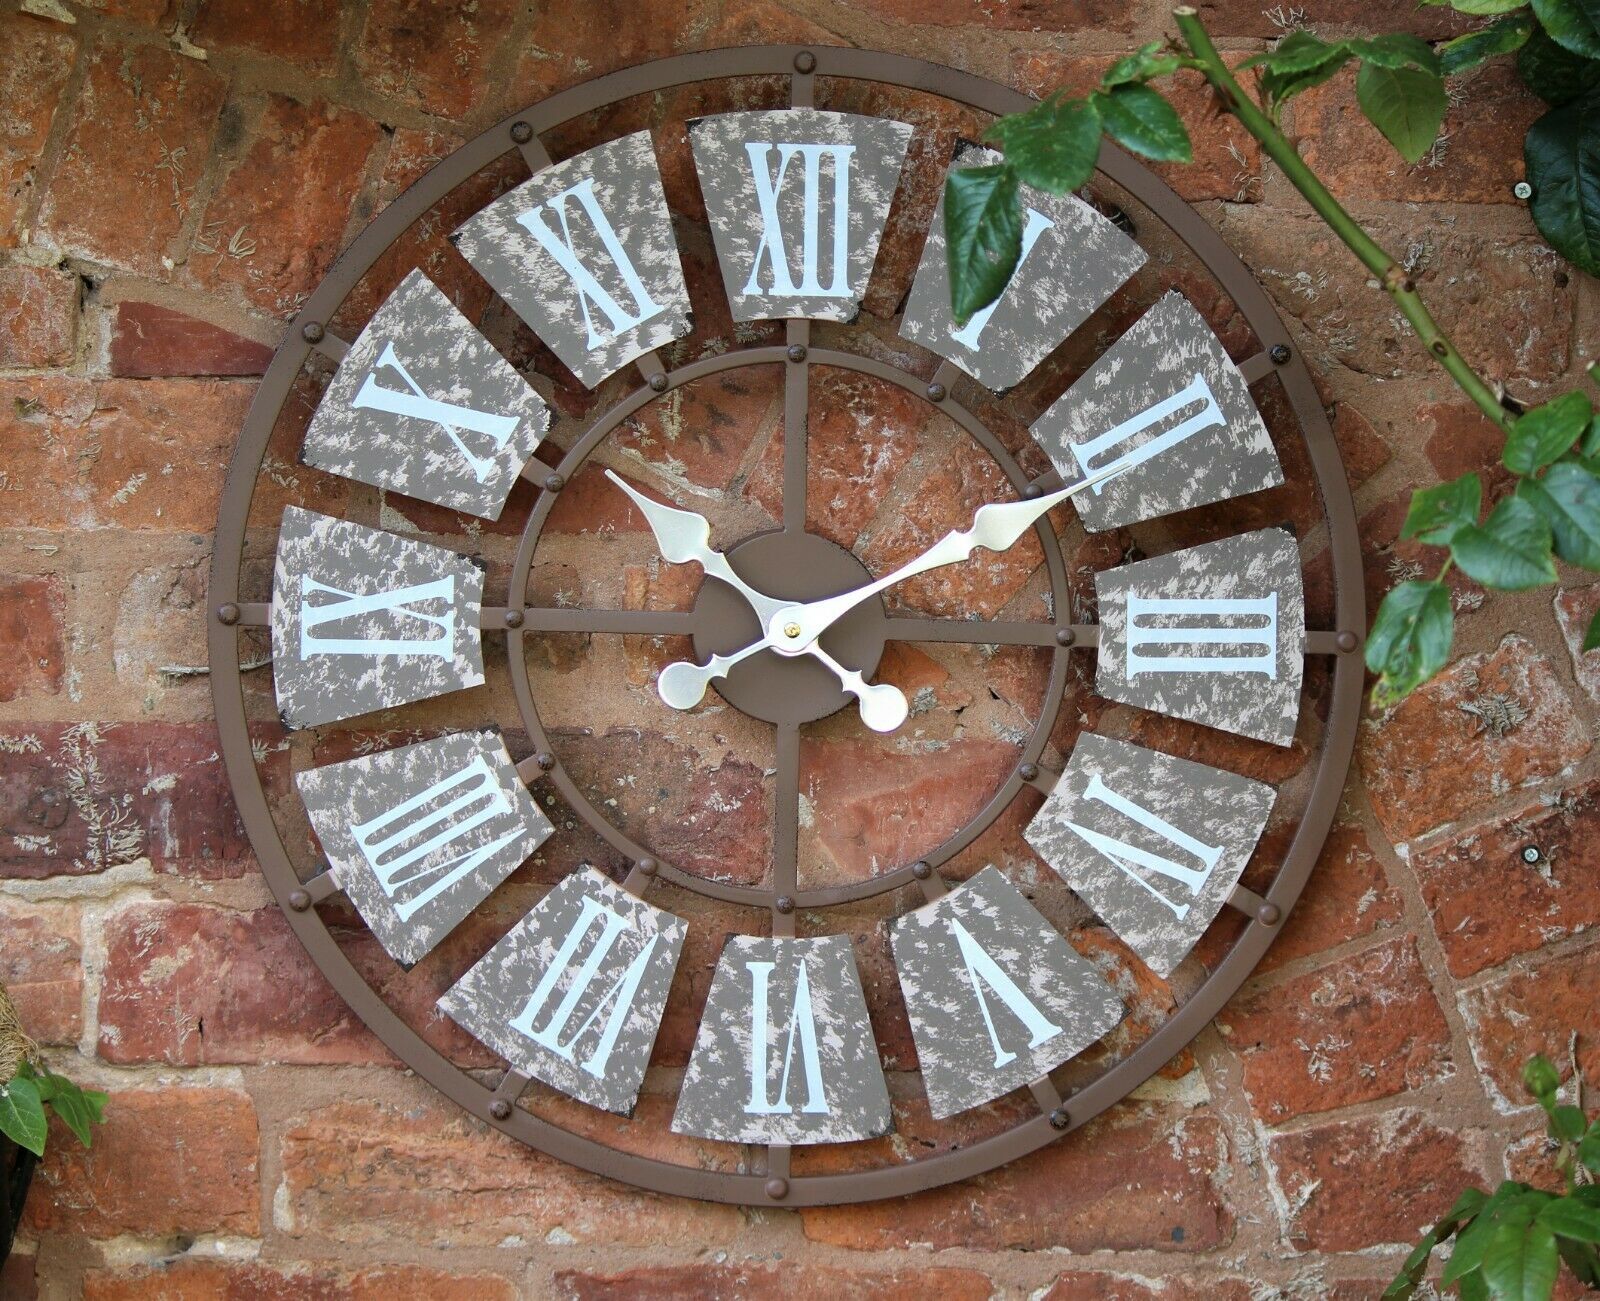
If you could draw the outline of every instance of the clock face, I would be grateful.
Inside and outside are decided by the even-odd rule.
[[[268,376],[240,448],[218,532],[212,662],[226,757],[257,855],[311,956],[399,1057],[491,1124],[567,1159],[652,1188],[732,1201],[801,1204],[883,1197],[972,1174],[1049,1142],[1131,1091],[1196,1034],[1270,943],[1322,843],[1348,765],[1359,693],[1360,596],[1349,495],[1319,404],[1263,295],[1205,226],[1150,174],[1108,150],[1095,202],[1026,191],[1021,264],[1002,297],[963,325],[951,316],[939,186],[945,170],[995,161],[973,144],[935,152],[914,97],[862,98],[849,81],[945,86],[989,114],[1017,106],[1009,91],[888,55],[762,47],[649,65],[607,80],[616,98],[724,75],[749,88],[736,111],[660,121],[552,159],[541,140],[602,92],[569,91],[480,136],[393,204],[311,299]],[[298,452],[305,472],[350,482],[346,518],[290,504],[276,519],[269,592],[242,590],[247,516],[270,432],[293,386],[320,388]],[[265,637],[304,824],[270,808],[253,760],[239,672],[249,637]],[[394,277],[396,237],[486,165],[502,179],[494,198],[451,215],[450,252]],[[1185,240],[1228,285],[1253,344],[1225,346],[1170,265]],[[389,277],[381,302],[343,339],[327,324],[374,264]],[[1321,551],[1333,577],[1332,625],[1308,630],[1306,572]],[[1178,233],[1146,249],[1105,201],[1110,192]],[[371,937],[388,968],[354,967],[329,926]],[[888,298],[883,253],[891,240],[907,281]],[[1291,420],[1263,421],[1267,392]]]

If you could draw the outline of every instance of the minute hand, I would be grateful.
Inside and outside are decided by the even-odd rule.
[[[916,558],[866,586],[811,603],[786,606],[771,614],[767,626],[768,640],[774,650],[787,655],[801,653],[836,621],[865,600],[915,575],[967,559],[978,548],[999,552],[1009,549],[1043,514],[1081,491],[1118,474],[1124,467],[1118,466],[1087,477],[1067,487],[1038,498],[1005,503],[990,503],[978,509],[968,529],[951,531]]]

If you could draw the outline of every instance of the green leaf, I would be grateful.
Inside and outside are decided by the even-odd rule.
[[[1020,258],[1022,220],[1016,175],[1007,165],[999,164],[991,166],[953,169],[947,176],[944,199],[944,219],[953,314],[962,325],[975,313],[1000,297]]]
[[[1414,492],[1401,533],[1403,539],[1418,539],[1429,545],[1446,546],[1460,528],[1477,522],[1483,494],[1478,474],[1469,472],[1450,482]]]
[[[1507,437],[1502,457],[1507,468],[1520,475],[1530,474],[1552,463],[1573,446],[1584,431],[1593,413],[1590,401],[1580,392],[1572,391],[1527,411],[1516,419]]]
[[[38,1156],[43,1155],[48,1130],[47,1120],[36,1080],[18,1075],[0,1089],[0,1132],[17,1144]]]
[[[1281,74],[1311,71],[1324,66],[1331,60],[1345,61],[1350,55],[1347,42],[1326,42],[1309,31],[1298,29],[1287,35],[1270,49],[1244,60],[1239,66],[1239,70],[1262,66]]]
[[[1583,1112],[1577,1107],[1569,1104],[1557,1104],[1549,1110],[1549,1127],[1552,1137],[1562,1142],[1575,1143],[1580,1140],[1584,1133],[1586,1125],[1586,1119]]]
[[[1451,554],[1465,574],[1488,587],[1503,590],[1521,590],[1555,582],[1551,529],[1538,512],[1521,497],[1507,497],[1496,506],[1483,525],[1470,525],[1458,531],[1450,544]]]
[[[85,1090],[73,1082],[59,1075],[47,1074],[45,1078],[51,1089],[48,1101],[55,1112],[86,1147],[92,1146],[92,1126],[103,1123],[108,1094],[97,1090]]]
[[[1357,76],[1357,97],[1362,111],[1409,163],[1417,163],[1434,143],[1447,108],[1447,98],[1442,78],[1437,73],[1414,68],[1388,68],[1364,62]]]
[[[1106,133],[1128,149],[1156,161],[1171,162],[1191,162],[1192,158],[1190,139],[1182,121],[1173,106],[1155,90],[1143,85],[1122,85],[1107,93],[1096,92],[1091,98]]]
[[[1578,445],[1578,452],[1585,457],[1596,457],[1600,452],[1600,414],[1590,420]]]
[[[1082,186],[1093,173],[1100,146],[1101,124],[1098,112],[1089,101],[1058,96],[1051,97],[1028,111],[1000,118],[990,128],[985,138],[1000,145],[1017,177],[1025,183],[1058,196]]]
[[[1539,1213],[1538,1220],[1554,1233],[1560,1236],[1590,1243],[1600,1242],[1600,1210],[1571,1198],[1559,1198],[1544,1207]]]
[[[1414,67],[1435,73],[1442,71],[1439,57],[1429,45],[1418,37],[1407,33],[1396,33],[1376,37],[1352,39],[1346,43],[1351,52],[1364,63],[1390,68]]]
[[[1451,1208],[1421,1239],[1406,1259],[1397,1275],[1382,1295],[1381,1301],[1409,1301],[1425,1272],[1431,1253],[1438,1244],[1456,1233],[1464,1222],[1469,1221],[1477,1214],[1488,1200],[1488,1195],[1476,1188],[1468,1188],[1461,1193]]]
[[[1577,1151],[1578,1160],[1592,1173],[1600,1174],[1600,1119],[1597,1119],[1588,1129],[1578,1144]],[[1593,1193],[1596,1204],[1600,1204],[1600,1189],[1593,1185],[1579,1190],[1580,1193]],[[1600,614],[1597,614],[1590,625],[1589,636],[1594,638],[1597,630],[1595,625],[1600,624]]]
[[[1600,0],[1532,0],[1532,7],[1546,33],[1557,43],[1567,49],[1586,58],[1600,59]]]
[[[1506,1301],[1549,1301],[1559,1270],[1559,1258],[1553,1233],[1535,1218],[1523,1224],[1515,1219],[1509,1219],[1496,1229],[1484,1257],[1481,1269],[1491,1294]]]
[[[1162,41],[1153,41],[1131,54],[1124,56],[1113,63],[1102,78],[1101,87],[1108,90],[1119,85],[1145,82],[1154,77],[1168,75],[1183,65],[1183,58],[1166,50]]]
[[[1600,274],[1600,113],[1593,96],[1552,109],[1531,126],[1523,142],[1527,177],[1534,191],[1529,210],[1541,234],[1559,254],[1589,274]]]
[[[1600,1285],[1600,1253],[1593,1244],[1564,1237],[1557,1233],[1557,1246],[1562,1259],[1580,1282],[1592,1287]]]
[[[1458,12],[1479,16],[1486,16],[1504,13],[1525,7],[1529,0],[1421,0],[1424,6],[1442,6],[1446,4]]]
[[[1447,660],[1453,635],[1453,613],[1447,588],[1441,582],[1406,581],[1385,594],[1367,640],[1365,655],[1367,667],[1381,676],[1373,692],[1381,706],[1401,699],[1439,671]]]
[[[1543,1053],[1534,1053],[1522,1068],[1522,1087],[1541,1101],[1547,1098],[1554,1098],[1556,1090],[1562,1086],[1562,1076]]]
[[[1568,50],[1554,41],[1540,29],[1536,29],[1517,55],[1517,69],[1524,84],[1548,104],[1558,106],[1582,97],[1600,86],[1600,63]]]
[[[1443,43],[1438,49],[1440,68],[1444,75],[1452,76],[1480,65],[1491,58],[1515,51],[1524,46],[1536,29],[1532,14],[1514,13],[1501,18],[1489,26]]]
[[[1508,1180],[1503,1182],[1465,1231],[1459,1236],[1456,1247],[1441,1276],[1441,1283],[1448,1285],[1455,1284],[1473,1276],[1480,1267],[1499,1227],[1508,1221],[1523,1225],[1530,1223],[1545,1203],[1552,1199],[1552,1195],[1518,1182]]]
[[[1585,466],[1564,460],[1551,467],[1543,479],[1523,479],[1518,483],[1517,495],[1529,502],[1551,528],[1556,555],[1568,563],[1591,569],[1600,568],[1600,479]]]

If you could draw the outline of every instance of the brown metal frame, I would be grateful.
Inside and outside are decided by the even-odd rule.
[[[975,1145],[912,1163],[830,1175],[790,1177],[787,1147],[769,1147],[764,1168],[744,1174],[692,1168],[624,1152],[562,1129],[513,1104],[529,1081],[513,1070],[491,1088],[448,1061],[385,1003],[347,959],[313,905],[335,890],[329,873],[300,881],[270,812],[250,745],[239,660],[238,628],[266,622],[266,604],[241,600],[239,584],[251,498],[275,420],[313,346],[336,359],[345,349],[323,326],[385,249],[444,195],[515,147],[535,170],[549,162],[538,137],[564,122],[623,99],[700,81],[787,74],[794,105],[813,103],[815,76],[875,82],[927,92],[997,116],[1027,108],[1034,100],[986,79],[912,58],[857,49],[787,45],[718,50],[669,58],[595,78],[502,120],[435,166],[365,228],[306,302],[263,379],[229,470],[219,514],[210,575],[209,658],[221,747],[243,823],[267,881],[314,962],[362,1020],[417,1074],[484,1122],[563,1161],[658,1192],[750,1205],[818,1205],[903,1195],[978,1174],[1036,1150],[1101,1113],[1155,1073],[1206,1025],[1255,967],[1298,897],[1332,824],[1352,755],[1361,702],[1365,610],[1354,508],[1339,453],[1313,383],[1264,291],[1211,227],[1148,169],[1107,143],[1098,170],[1152,211],[1202,260],[1251,325],[1264,351],[1240,364],[1248,381],[1276,371],[1300,423],[1328,522],[1335,600],[1335,630],[1308,632],[1306,653],[1334,655],[1332,694],[1318,766],[1291,846],[1265,897],[1240,888],[1230,902],[1251,921],[1213,973],[1151,1037],[1065,1101],[1049,1076],[1030,1086],[1041,1113]],[[517,704],[538,751],[523,775],[549,778],[589,824],[632,861],[628,887],[642,890],[657,874],[718,898],[771,907],[775,933],[792,933],[794,909],[838,903],[915,882],[931,897],[944,889],[935,869],[982,833],[1025,785],[1049,786],[1037,763],[1061,700],[1072,648],[1097,645],[1097,626],[891,618],[894,639],[1023,644],[1054,648],[1047,703],[1012,775],[975,819],[926,859],[849,886],[800,892],[795,876],[795,822],[784,814],[798,792],[799,728],[779,727],[774,867],[765,890],[709,882],[664,865],[601,817],[563,772],[539,721],[520,644],[524,631],[689,632],[688,614],[538,610],[517,604],[485,611],[484,627],[505,629]],[[928,383],[860,355],[810,348],[808,322],[790,321],[786,345],[748,349],[667,372],[652,354],[638,361],[644,384],[595,420],[553,471],[533,462],[528,469],[542,488],[514,560],[511,592],[525,592],[535,546],[556,495],[608,432],[661,393],[734,365],[786,365],[786,430],[804,430],[810,365],[849,368],[922,394],[988,449],[1019,491],[1040,492],[978,419],[947,397],[954,370],[946,362]],[[804,530],[805,441],[789,436],[784,455],[784,529]],[[1058,612],[1068,610],[1065,568],[1052,530],[1039,524]]]

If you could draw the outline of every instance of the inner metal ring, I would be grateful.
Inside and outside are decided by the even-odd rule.
[[[323,975],[378,1038],[417,1075],[486,1124],[561,1161],[652,1191],[746,1205],[812,1206],[901,1196],[977,1175],[1031,1153],[1095,1118],[1152,1076],[1202,1030],[1252,972],[1301,892],[1337,811],[1359,723],[1363,678],[1359,649],[1365,626],[1360,547],[1349,485],[1315,386],[1264,289],[1206,221],[1143,165],[1110,144],[1102,145],[1097,171],[1144,206],[1202,260],[1265,348],[1282,354],[1275,367],[1300,426],[1327,520],[1338,641],[1326,725],[1309,796],[1288,852],[1265,895],[1266,904],[1207,978],[1151,1036],[1049,1113],[1043,1110],[1000,1134],[926,1158],[857,1171],[769,1179],[766,1171],[702,1169],[619,1150],[503,1103],[496,1084],[469,1075],[430,1044],[358,972],[303,887],[271,811],[248,727],[240,661],[241,603],[260,603],[259,591],[240,592],[250,508],[274,426],[325,324],[380,257],[442,198],[520,143],[617,101],[706,80],[787,76],[809,97],[814,74],[922,91],[996,116],[1028,109],[1036,100],[985,78],[914,58],[855,48],[776,45],[679,55],[593,79],[503,119],[439,162],[358,235],[295,317],[262,381],[229,468],[217,524],[208,589],[208,653],[220,745],[242,824],[286,919]]]
[[[794,908],[818,909],[859,901],[914,883],[918,862],[936,869],[976,841],[1001,815],[1027,784],[1018,770],[1039,761],[1056,720],[1065,691],[1071,650],[1055,643],[1050,674],[1038,716],[1011,773],[974,817],[945,841],[919,858],[855,882],[792,891]],[[614,825],[582,790],[559,761],[544,776],[583,820],[606,842],[630,860],[652,859],[661,877],[707,897],[763,909],[771,908],[778,892],[772,885],[750,886],[717,880],[680,869]],[[782,346],[765,346],[732,351],[667,372],[665,385],[642,385],[596,418],[557,465],[556,473],[568,484],[605,438],[651,401],[697,379],[747,365],[792,364]],[[979,443],[1000,468],[1019,495],[1027,490],[1030,478],[993,433],[975,415],[949,397],[934,403],[926,380],[870,357],[812,346],[806,364],[858,372],[897,386],[933,405]],[[536,750],[560,757],[539,717],[522,643],[526,628],[509,631],[509,673],[523,724]],[[510,592],[527,591],[534,553],[558,494],[545,491],[530,512],[512,568]],[[1033,526],[1043,550],[1055,611],[1069,610],[1071,595],[1061,549],[1047,516]]]

